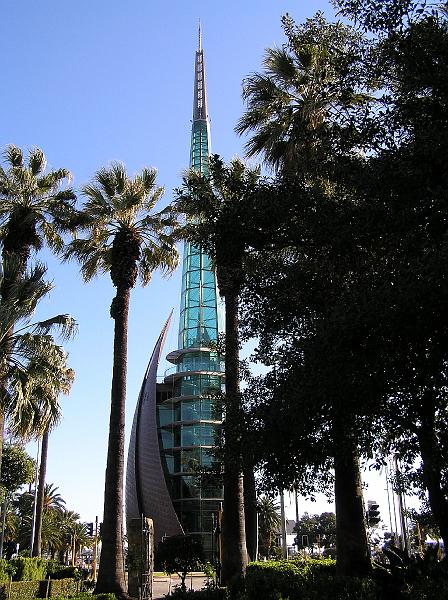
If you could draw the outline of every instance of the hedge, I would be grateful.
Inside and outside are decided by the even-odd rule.
[[[448,578],[445,571],[446,567],[441,562],[431,575],[421,573],[414,576],[408,581],[397,579],[383,569],[379,572],[375,570],[372,578],[341,577],[336,575],[334,560],[304,560],[258,562],[249,564],[246,573],[246,588],[247,600],[381,600],[392,598],[396,600],[448,600]]]
[[[72,579],[50,580],[35,581],[14,581],[0,584],[0,600],[7,600],[9,592],[9,600],[33,600],[36,598],[46,598],[47,586],[49,590],[49,597],[65,597],[73,596],[79,592],[80,583]]]

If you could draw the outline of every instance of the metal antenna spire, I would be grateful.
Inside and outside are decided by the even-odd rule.
[[[201,22],[199,18],[198,35],[198,51],[201,51],[202,49],[202,37],[201,26]]]

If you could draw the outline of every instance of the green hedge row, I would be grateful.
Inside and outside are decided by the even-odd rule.
[[[375,572],[372,578],[341,577],[336,575],[335,560],[303,560],[259,562],[249,564],[246,574],[246,594],[247,600],[381,600],[392,598],[398,600],[448,600],[448,579],[443,568],[436,570],[431,577],[422,573],[415,576],[409,581],[394,577],[390,574]]]
[[[46,580],[38,581],[12,581],[0,584],[0,600],[33,600],[37,598],[46,598],[48,589],[48,597],[52,598],[59,597],[65,598],[75,596],[80,590],[80,583],[72,579],[50,580]]]
[[[65,568],[56,561],[39,558],[31,558],[19,557],[11,560],[0,559],[0,583],[9,581],[12,577],[14,581],[39,581],[45,579],[50,575],[52,577],[57,577],[57,572],[61,573]],[[73,577],[73,573],[68,573],[64,576],[63,572],[61,578]]]
[[[345,578],[336,576],[336,562],[330,559],[322,560],[301,560],[258,562],[252,563],[248,566],[246,576],[246,590],[248,600],[277,600],[281,599],[298,600],[377,600],[379,591],[375,581],[352,578]]]

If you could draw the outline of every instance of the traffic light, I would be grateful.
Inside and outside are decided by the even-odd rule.
[[[94,525],[91,521],[91,523],[85,523],[86,528],[88,536],[93,536],[93,531]]]
[[[372,500],[368,500],[368,509],[366,514],[368,526],[371,527],[375,527],[379,523],[381,519],[379,509],[379,505],[376,501]]]

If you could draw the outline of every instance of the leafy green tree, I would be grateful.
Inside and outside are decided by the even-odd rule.
[[[258,514],[259,536],[259,551],[262,556],[268,557],[271,555],[272,545],[276,534],[279,530],[281,523],[281,519],[279,513],[279,505],[272,499],[266,496],[261,496],[258,500]]]
[[[177,267],[178,255],[173,241],[169,234],[169,228],[175,223],[166,212],[152,212],[162,193],[162,188],[156,186],[156,171],[145,169],[133,178],[129,178],[123,165],[116,163],[109,168],[101,169],[96,175],[93,182],[82,189],[86,199],[83,209],[84,223],[87,237],[75,239],[69,246],[66,254],[67,258],[76,258],[81,264],[81,272],[86,282],[101,272],[108,272],[116,291],[116,295],[111,304],[110,313],[115,322],[110,424],[105,488],[101,559],[96,591],[116,593],[122,598],[126,595],[123,569],[122,542],[125,402],[126,390],[127,336],[130,293],[139,278],[144,286],[149,282],[154,271],[159,269],[168,274]]]
[[[2,512],[0,542],[0,553],[3,557],[3,547],[5,538],[8,541],[16,533],[17,527],[17,519],[10,509],[14,493],[20,487],[26,483],[32,483],[34,476],[34,462],[31,457],[27,454],[21,445],[17,444],[6,444],[4,447],[3,462],[3,467],[1,475],[1,484],[4,494],[2,505]]]
[[[360,142],[353,123],[357,114],[363,113],[371,100],[368,90],[371,84],[360,58],[366,49],[366,43],[360,34],[352,28],[340,23],[327,23],[320,13],[299,27],[287,14],[282,21],[287,40],[283,49],[267,49],[263,73],[255,73],[246,80],[243,95],[248,107],[236,128],[239,133],[254,132],[246,147],[249,155],[259,154],[283,176],[299,176],[310,190],[321,195],[321,201],[326,211],[328,201],[339,202],[341,193],[338,182],[341,158],[345,162]],[[353,434],[352,422],[339,410],[342,397],[333,404],[330,428],[334,443],[332,452],[335,472],[335,494],[337,506],[339,546],[338,569],[341,574],[364,574],[371,571],[363,513],[357,441]],[[309,241],[303,224],[295,217],[289,226],[289,238],[295,241],[289,250],[286,246],[280,256],[297,272],[292,263],[297,255],[297,244],[304,245]],[[310,318],[308,327],[313,326]]]
[[[181,590],[186,593],[186,587],[185,582],[188,572],[202,569],[205,560],[201,542],[197,537],[190,535],[185,536],[175,536],[167,537],[158,544],[157,549],[157,559],[163,566],[164,571],[169,574],[177,573],[181,579]]]
[[[325,549],[334,549],[336,545],[336,517],[334,513],[326,512],[321,514],[309,515],[306,511],[296,524],[294,530],[297,535],[298,541],[298,548],[303,547],[303,536],[306,536],[307,542],[307,547],[312,550],[317,547],[320,548],[325,547]]]
[[[250,170],[238,159],[233,159],[227,167],[218,155],[210,158],[209,175],[205,177],[191,170],[187,175],[182,189],[178,191],[177,208],[187,215],[187,224],[184,229],[184,236],[204,248],[215,263],[219,290],[225,301],[225,392],[224,405],[225,411],[224,434],[224,495],[222,535],[223,539],[222,579],[225,584],[235,583],[243,578],[247,562],[244,508],[243,469],[243,450],[242,439],[245,421],[240,390],[240,373],[238,315],[239,296],[244,282],[244,261],[246,252],[252,242],[247,236],[250,214],[247,209],[255,194],[260,176],[259,169]]]
[[[21,444],[13,444],[9,443],[4,445],[3,467],[0,481],[1,485],[7,492],[11,493],[15,492],[18,488],[27,483],[31,483],[34,478],[34,461],[24,449]]]
[[[371,115],[366,142],[372,155],[365,170],[359,173],[356,184],[360,193],[369,200],[366,221],[372,224],[372,216],[379,225],[368,252],[376,242],[382,250],[375,273],[383,274],[382,285],[374,299],[377,306],[382,306],[382,318],[371,331],[370,339],[380,341],[387,354],[384,369],[389,390],[383,397],[383,431],[388,433],[384,444],[411,465],[421,457],[421,469],[413,472],[426,488],[431,509],[446,545],[448,537],[448,511],[446,411],[446,337],[448,332],[444,311],[446,288],[443,274],[446,252],[447,217],[443,197],[448,183],[443,156],[447,153],[447,127],[445,113],[448,100],[446,87],[448,44],[448,24],[445,4],[430,5],[402,0],[384,3],[373,0],[366,4],[355,0],[341,0],[337,4],[345,14],[373,33],[377,40],[375,53],[371,55],[369,67],[380,79],[383,92],[381,98],[382,110]]]

